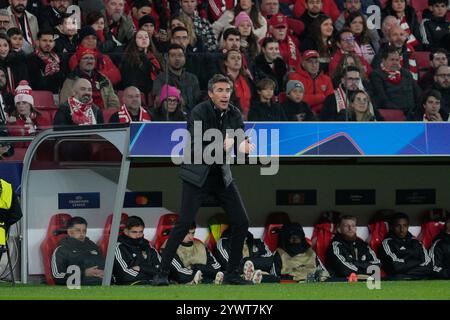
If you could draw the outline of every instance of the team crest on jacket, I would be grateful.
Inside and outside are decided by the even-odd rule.
[[[98,255],[98,252],[96,250],[92,250],[90,253],[93,255]]]
[[[142,255],[144,259],[147,259],[147,255],[145,251],[142,251]]]
[[[325,92],[327,89],[327,85],[322,85],[320,86],[321,90]]]

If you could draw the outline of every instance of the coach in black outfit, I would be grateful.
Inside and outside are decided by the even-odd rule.
[[[180,214],[180,219],[171,233],[166,246],[162,254],[161,271],[154,277],[153,285],[168,285],[168,279],[171,262],[179,245],[189,230],[201,205],[204,198],[207,194],[214,194],[228,215],[231,226],[231,255],[223,283],[234,284],[252,284],[252,282],[244,280],[240,276],[242,272],[239,267],[242,256],[243,245],[247,234],[249,223],[245,208],[237,188],[233,180],[229,164],[205,164],[202,160],[202,164],[182,164],[180,175],[182,179],[182,198]],[[191,136],[192,146],[191,150],[195,150],[194,143],[194,122],[202,122],[202,138],[204,132],[209,129],[217,129],[221,131],[223,136],[223,141],[203,142],[201,152],[212,143],[220,143],[227,152],[231,150],[235,141],[226,136],[225,129],[244,129],[244,125],[240,111],[234,106],[229,103],[232,91],[232,81],[225,76],[216,74],[209,80],[208,89],[209,100],[198,104],[192,111],[188,121],[188,129]],[[239,151],[248,155],[255,147],[246,139],[239,146]]]

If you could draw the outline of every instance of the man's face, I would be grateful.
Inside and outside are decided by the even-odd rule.
[[[45,53],[50,53],[53,49],[55,45],[54,36],[52,35],[47,35],[45,34],[41,36],[42,37],[38,40],[38,44],[41,51]]]
[[[130,88],[126,89],[123,96],[123,100],[126,107],[129,110],[134,114],[138,111],[141,106],[141,95],[138,89],[136,88]]]
[[[170,67],[174,70],[180,70],[184,67],[185,63],[185,56],[183,50],[179,49],[173,49],[169,51],[169,63]]]
[[[345,53],[349,53],[354,52],[355,48],[355,39],[352,33],[348,32],[345,32],[340,35],[340,39],[338,43],[337,42],[338,47],[342,49]]]
[[[279,43],[277,42],[271,42],[267,44],[265,48],[263,46],[262,50],[263,54],[264,54],[265,58],[268,62],[271,62],[275,60],[280,54],[279,47]]]
[[[94,55],[90,54],[86,54],[80,59],[79,66],[81,71],[86,72],[91,72],[95,67],[96,59]]]
[[[448,7],[443,3],[437,3],[433,5],[432,4],[431,9],[433,16],[439,17],[443,17],[446,16]]]
[[[75,17],[71,16],[72,17],[65,18],[63,22],[62,31],[62,33],[70,37],[75,36],[77,33],[78,32],[77,27],[77,21]]]
[[[306,3],[306,8],[310,13],[317,14],[322,11],[323,5],[322,0],[307,0]]]
[[[146,15],[150,15],[152,11],[152,9],[150,6],[146,6],[139,9],[135,8],[132,8],[132,14],[134,18],[138,20],[142,17]]]
[[[387,58],[382,60],[384,65],[386,69],[393,71],[397,71],[401,69],[400,61],[400,57],[399,53],[395,52],[396,53],[390,53]]]
[[[303,60],[302,63],[303,68],[311,75],[315,75],[319,72],[319,68],[320,66],[318,58],[308,58],[310,59]]]
[[[344,86],[344,88],[346,88],[351,91],[356,91],[361,80],[359,72],[355,71],[350,71],[345,74],[341,80],[341,82]]]
[[[278,41],[284,41],[287,35],[287,27],[285,26],[280,26],[276,27],[270,26],[270,31],[274,38]]]
[[[356,231],[357,233],[356,221],[352,219],[344,219],[340,224],[338,229],[339,233],[345,237],[347,239],[356,239]]]
[[[402,239],[406,237],[408,233],[409,223],[407,219],[398,219],[394,224],[394,234],[398,237]]]
[[[261,12],[265,15],[274,15],[278,13],[279,11],[279,0],[262,0],[261,5]]]
[[[124,234],[130,238],[133,239],[139,239],[144,237],[144,227],[142,226],[136,226],[129,229],[125,228],[124,230]]]
[[[27,4],[27,0],[10,0],[10,4],[11,4],[13,10],[18,13],[24,13],[24,12],[26,9]]]
[[[187,31],[182,30],[182,31],[175,32],[172,36],[171,41],[171,43],[180,44],[185,50],[189,44],[190,40]]]
[[[0,32],[6,33],[9,29],[10,27],[10,18],[7,16],[0,15]]]
[[[122,16],[124,12],[124,0],[107,0],[105,4],[105,7],[107,15],[113,19],[113,21],[119,21]]]
[[[186,235],[183,240],[183,243],[192,243],[194,241],[195,231],[197,229],[190,229],[188,233]]]
[[[450,67],[448,66],[440,66],[436,71],[434,78],[434,80],[441,88],[446,89],[450,88]]]
[[[300,245],[302,240],[300,236],[298,235],[291,235],[289,238],[289,244],[294,245]]]
[[[197,7],[197,0],[181,0],[180,3],[182,11],[188,15],[193,15]]]
[[[88,103],[92,98],[92,87],[90,82],[85,79],[81,80],[80,80],[77,86],[74,90],[74,95],[76,99],[83,103]]]
[[[67,8],[70,6],[72,1],[70,0],[51,0],[50,3],[51,6],[57,11],[61,14],[67,12]]]
[[[232,51],[234,52],[229,53],[225,62],[225,64],[228,69],[236,71],[241,69],[242,65],[242,57],[240,53],[238,52]]]
[[[208,95],[211,99],[216,107],[220,108],[222,110],[226,110],[228,107],[229,102],[231,97],[232,89],[229,83],[225,82],[219,82],[215,84],[214,83],[212,90],[213,91],[208,90]]]
[[[224,42],[224,48],[226,51],[233,50],[239,50],[240,48],[240,36],[236,35],[229,35],[225,41]]]
[[[424,110],[427,115],[436,115],[438,112],[439,114],[440,106],[440,100],[439,100],[432,96],[429,96],[426,100],[424,105],[423,106]]]
[[[389,31],[389,42],[396,47],[399,48],[403,47],[404,44],[407,38],[405,31],[398,26],[392,26]]]
[[[14,50],[20,50],[22,48],[23,42],[23,36],[20,34],[14,34],[16,35],[12,35],[10,38],[11,45]]]
[[[298,103],[302,102],[304,95],[304,90],[303,90],[300,88],[295,88],[291,90],[288,95],[289,99],[296,103]]]
[[[444,66],[448,65],[448,60],[446,54],[442,53],[435,53],[431,62],[431,64],[432,68],[436,70],[439,66]]]
[[[355,12],[360,11],[361,7],[361,0],[346,0],[345,3],[345,7],[348,12]]]
[[[84,224],[76,224],[67,230],[68,236],[82,242],[85,240],[87,231],[87,226]]]
[[[143,25],[142,24],[141,30],[142,30],[146,31],[150,39],[152,37],[155,29],[154,25],[151,23],[147,23]]]

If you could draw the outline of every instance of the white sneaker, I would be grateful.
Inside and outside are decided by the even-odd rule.
[[[255,284],[260,284],[262,280],[263,275],[261,270],[256,270],[253,275],[252,282]]]
[[[192,280],[190,284],[196,285],[200,284],[203,278],[202,276],[202,272],[199,270],[198,270],[195,275],[193,280]]]
[[[221,285],[223,281],[224,277],[224,273],[220,271],[216,273],[216,276],[214,282],[215,285]]]
[[[243,270],[244,279],[248,281],[252,281],[253,275],[255,270],[254,268],[254,264],[252,263],[253,262],[249,260],[245,262]]]

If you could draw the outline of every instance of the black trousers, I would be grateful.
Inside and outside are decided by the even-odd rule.
[[[183,180],[182,189],[182,197],[180,215],[180,219],[171,232],[165,248],[162,253],[162,261],[161,266],[163,271],[169,271],[171,263],[178,247],[188,232],[205,197],[209,194],[215,195],[222,207],[228,215],[231,231],[231,249],[230,258],[228,262],[227,271],[230,272],[236,271],[239,267],[242,256],[243,245],[248,232],[249,222],[244,205],[238,190],[234,182],[233,182],[226,188],[221,175],[209,175],[203,187],[198,187]]]

